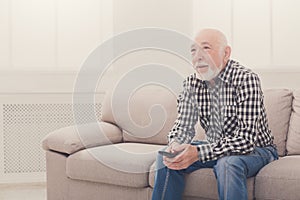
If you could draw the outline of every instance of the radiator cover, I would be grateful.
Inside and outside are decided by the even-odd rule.
[[[1,127],[0,136],[2,139],[0,143],[1,156],[0,163],[0,182],[26,182],[45,181],[45,173],[46,169],[45,158],[45,153],[41,146],[41,142],[44,137],[51,132],[57,129],[75,124],[74,119],[73,107],[71,94],[57,95],[59,94],[45,95],[26,95],[0,95],[1,105],[1,116],[0,121]],[[93,122],[94,116],[90,116],[88,110],[94,109],[96,117],[100,120],[101,114],[101,101],[99,101],[95,104],[85,103],[75,106],[80,119],[76,118],[77,123],[86,123]],[[102,99],[103,95],[98,95],[98,99]]]

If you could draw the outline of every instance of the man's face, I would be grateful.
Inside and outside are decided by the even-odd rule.
[[[216,76],[217,76],[223,67],[223,58],[222,53],[224,56],[224,50],[221,49],[216,38],[208,33],[201,33],[203,34],[199,34],[195,39],[195,42],[191,47],[192,63],[194,68],[203,80],[210,80]]]

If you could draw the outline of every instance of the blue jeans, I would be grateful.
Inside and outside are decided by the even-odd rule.
[[[262,148],[256,147],[252,154],[227,156],[221,158],[217,160],[205,162],[205,163],[198,161],[194,163],[187,168],[182,170],[173,170],[166,167],[163,163],[163,159],[161,155],[158,155],[156,162],[156,170],[155,183],[152,196],[152,200],[178,200],[182,199],[185,185],[185,175],[201,168],[213,168],[217,180],[219,199],[234,200],[248,200],[247,187],[247,178],[254,176],[258,173],[261,168],[274,160],[278,159],[277,150],[271,146]],[[202,144],[200,140],[198,144]]]

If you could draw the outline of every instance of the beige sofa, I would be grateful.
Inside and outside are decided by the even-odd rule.
[[[176,98],[173,94],[158,86],[148,86],[135,93],[129,103],[129,108],[132,119],[135,123],[143,126],[151,122],[147,110],[154,104],[161,104],[165,108],[168,117],[158,133],[154,135],[139,128],[140,133],[128,133],[128,128],[124,122],[116,121],[111,109],[109,94],[103,104],[101,123],[95,124],[88,124],[77,127],[66,127],[51,133],[43,140],[43,147],[46,151],[47,169],[47,196],[49,200],[131,200],[135,199],[142,200],[150,199],[154,182],[154,164],[157,150],[163,147],[167,142],[166,136],[176,117]],[[266,166],[254,177],[248,179],[248,193],[249,199],[286,199],[295,200],[300,199],[300,91],[292,91],[284,89],[265,90],[265,103],[270,127],[275,138],[275,142],[278,148],[280,159]],[[202,169],[194,172],[186,176],[186,186],[184,199],[218,199],[216,181],[212,169]],[[203,138],[203,130],[199,129],[197,137]]]

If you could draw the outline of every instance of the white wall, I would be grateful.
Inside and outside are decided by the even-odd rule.
[[[105,39],[111,36],[113,32],[112,0],[28,0],[24,1],[20,0],[0,0],[0,93],[37,92],[72,92],[74,81],[83,61],[92,50]]]
[[[193,17],[192,9],[193,3],[192,1],[172,0],[150,0],[114,0],[114,32],[117,33],[128,30],[136,28],[147,27],[160,27],[174,30],[190,35],[193,28],[193,26],[191,18]]]
[[[300,15],[298,11],[300,7],[300,1],[296,0],[197,0],[190,1],[174,0],[84,0],[0,0],[0,93],[37,92],[71,92],[76,75],[82,62],[91,50],[105,39],[114,34],[140,27],[161,27],[175,30],[191,36],[202,27],[213,27],[218,28],[225,32],[233,49],[232,57],[260,73],[264,87],[285,87],[298,88],[300,79],[291,81],[290,77],[299,77],[300,69],[298,59],[299,55],[298,46],[300,46],[300,26],[298,22]],[[157,62],[162,62],[171,65],[178,63],[174,57],[154,52],[153,59]],[[122,66],[130,65],[135,56],[131,55],[131,60],[123,58],[118,60],[118,64],[114,65],[113,69],[118,69]],[[152,61],[141,57],[139,63]],[[110,79],[109,75],[106,79]]]
[[[193,29],[193,14],[192,10],[193,6],[193,1],[171,0],[125,0],[114,0],[114,5],[113,9],[114,15],[114,33],[116,34],[140,28],[149,27],[156,27],[164,29],[168,29],[177,31],[191,37]],[[129,70],[140,65],[152,63],[159,63],[170,67],[183,74],[187,75],[191,69],[187,62],[175,55],[157,50],[140,50],[128,54],[120,58],[112,65],[110,73],[105,77],[109,77],[104,81],[110,82],[108,81],[114,82],[122,77],[121,76]],[[115,85],[109,84],[112,88]]]
[[[106,17],[104,11],[109,9],[104,0],[62,0],[29,0],[25,1],[19,0],[1,0],[1,28],[1,45],[1,56],[0,69],[13,70],[55,71],[78,70],[81,63],[89,52],[99,43],[102,42],[105,35],[110,31],[103,22],[111,20],[108,26],[112,23],[112,19],[106,20],[102,19]]]

